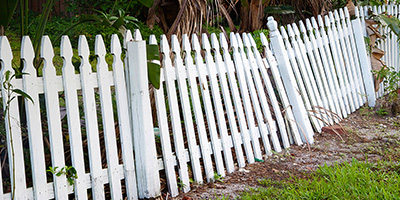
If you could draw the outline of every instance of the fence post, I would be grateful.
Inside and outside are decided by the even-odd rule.
[[[366,47],[364,39],[363,29],[361,25],[360,16],[357,6],[355,9],[356,19],[352,20],[352,24],[357,50],[359,57],[360,64],[362,73],[363,81],[365,88],[369,106],[374,108],[376,99],[375,95],[375,91],[373,75],[372,75],[370,63],[370,59],[367,54],[366,49]]]
[[[292,107],[295,119],[299,128],[299,132],[303,141],[311,144],[314,142],[313,133],[313,129],[310,122],[308,114],[298,88],[295,77],[293,73],[286,49],[284,45],[282,37],[278,29],[277,24],[273,17],[268,17],[268,21],[267,25],[270,30],[270,34],[271,46],[277,61],[279,69],[290,103]]]
[[[133,135],[136,169],[138,192],[139,198],[153,198],[160,195],[160,181],[157,160],[155,141],[153,130],[153,122],[149,95],[147,67],[146,42],[142,40],[128,42],[127,47],[128,65],[129,69],[128,80],[130,84],[129,93],[130,98]]]

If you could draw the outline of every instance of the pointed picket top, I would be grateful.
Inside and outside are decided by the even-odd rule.
[[[201,55],[200,52],[201,54],[201,49],[200,44],[198,38],[196,34],[193,34],[192,37],[192,45],[194,52],[195,50],[195,54],[196,64],[198,60],[199,62],[200,60]]]
[[[42,58],[45,58],[45,62],[48,61],[52,61],[53,57],[54,57],[54,53],[52,44],[49,37],[46,35],[42,37],[41,44],[41,52],[40,54]],[[50,60],[47,60],[48,59]],[[46,65],[45,66],[46,68]]]
[[[334,18],[336,22],[336,23],[340,23],[340,18],[338,10],[334,10]],[[337,27],[340,28],[342,27],[338,24]]]
[[[363,7],[361,5],[360,10],[359,10],[357,6],[353,9],[355,9],[355,14],[356,18],[359,18],[360,17],[360,13],[364,12],[363,11]]]
[[[345,18],[350,19],[350,15],[347,7],[344,7],[344,12]],[[354,11],[356,12],[356,16],[358,17],[358,11]]]
[[[238,44],[234,33],[232,32],[230,33],[231,47],[235,50],[239,49],[238,48]]]
[[[329,24],[330,23],[329,18],[327,18],[329,19],[325,18],[325,23],[321,15],[318,15],[318,23],[320,28],[324,27],[325,25],[323,24]],[[325,17],[327,17],[326,15]]]
[[[129,41],[133,41],[133,39],[131,31],[129,29],[127,30],[126,31],[124,37],[123,45],[124,49],[127,49],[127,44]]]
[[[311,22],[313,29],[318,30],[323,27],[323,23],[321,24],[317,23],[316,19],[313,17],[311,18]]]
[[[160,44],[161,52],[165,54],[164,55],[165,57],[169,57],[170,55],[170,50],[168,42],[166,35],[162,34],[164,35],[161,35],[161,39]]]
[[[236,41],[237,39],[239,49],[243,50],[243,42],[239,33],[236,33],[235,35],[236,37]]]
[[[95,41],[95,55],[100,56],[105,56],[106,54],[106,50],[104,42],[102,37],[99,33],[97,36],[96,34]]]
[[[7,37],[5,36],[0,36],[0,60],[2,60],[4,62],[10,62],[10,64],[13,57],[12,52],[12,50]],[[4,64],[6,65],[2,65],[1,71],[4,72],[11,69],[11,65],[7,65],[9,64],[7,63]]]
[[[215,52],[218,52],[217,56],[218,55],[219,55],[220,48],[218,39],[215,33],[212,33],[211,36],[211,44],[213,49],[215,49]]]
[[[212,53],[210,51],[211,48],[210,41],[208,41],[208,37],[206,33],[202,33],[204,34],[201,34],[201,37],[203,49],[205,49],[208,55],[208,53]]]
[[[79,36],[78,45],[78,54],[81,58],[86,59],[88,59],[84,61],[90,62],[88,61],[90,53],[90,52],[86,37],[84,36],[86,35],[81,35]]]
[[[329,24],[330,26],[331,22],[329,16],[325,15],[324,18],[325,18],[324,22],[325,20],[325,26],[329,27],[328,28],[329,31],[330,27]]]
[[[299,21],[300,31],[304,36],[308,36],[306,35],[307,31],[307,30],[303,22],[304,21]]]
[[[23,36],[22,40],[21,49],[21,59],[24,60],[24,67],[22,71],[26,73],[31,74],[35,73],[36,76],[36,69],[34,68],[33,61],[35,53],[34,52],[33,46],[29,37],[30,36]]]
[[[111,51],[110,51],[113,56],[114,54],[116,58],[120,58],[120,56],[122,52],[121,46],[119,38],[117,34],[113,34],[111,37]]]
[[[251,44],[248,37],[246,33],[242,33],[243,43],[245,48],[247,48],[250,52],[251,50]]]
[[[220,33],[220,42],[221,48],[225,50],[226,51],[230,50],[229,49],[228,43],[226,37],[225,39],[225,35],[222,33]]]
[[[330,23],[326,23],[327,26],[329,26],[335,23],[335,21],[334,16],[332,12],[329,12],[327,16],[329,16]]]
[[[155,35],[153,34],[149,36],[149,44],[153,44],[157,45],[157,41]]]
[[[187,34],[184,34],[182,38],[182,44],[183,42],[182,47],[183,51],[187,52],[186,53],[186,55],[190,55],[191,49],[190,42],[188,37]]]
[[[67,35],[63,35],[61,39],[60,55],[64,60],[64,67],[72,67],[72,65],[65,65],[65,61],[71,62],[71,60],[73,56],[73,52],[71,44],[68,36]]]
[[[306,26],[308,30],[308,31],[312,31],[313,29],[313,27],[309,18],[307,18],[306,21]]]
[[[180,45],[178,39],[176,35],[172,35],[171,38],[171,47],[172,51],[176,53],[176,56],[180,57],[180,51],[181,53]]]
[[[288,26],[287,24],[288,33],[290,38],[293,39],[294,39],[295,35],[293,30],[290,24]]]
[[[265,47],[269,48],[269,43],[265,35],[263,34],[265,33],[260,33],[260,39],[262,43]]]
[[[280,29],[282,37],[284,40],[288,40],[288,35],[284,27],[282,26],[281,25]]]
[[[134,40],[139,41],[143,40],[142,37],[141,33],[139,29],[135,29],[134,32]]]
[[[41,58],[44,58],[44,64],[43,71],[47,71],[50,72],[50,69],[54,76],[56,72],[52,61],[53,61],[54,54],[53,47],[51,43],[50,38],[46,35],[47,36],[43,36],[41,42],[41,55],[40,53]]]
[[[378,14],[378,9],[376,5],[375,4],[372,8],[373,13]],[[366,11],[365,10],[365,12],[366,12]]]
[[[252,47],[256,47],[256,44],[254,39],[250,33],[247,33],[250,43],[251,48]]]
[[[341,20],[344,20],[345,19],[345,15],[343,10],[341,7],[339,10],[339,16]]]
[[[377,7],[377,12],[374,11],[374,13],[376,13],[376,14],[381,14],[382,13],[382,7],[380,6]],[[376,8],[375,5],[374,8]],[[375,9],[374,10],[375,10]]]
[[[297,25],[295,24],[297,23],[292,23],[293,30],[296,38],[296,36],[300,36],[300,31]]]

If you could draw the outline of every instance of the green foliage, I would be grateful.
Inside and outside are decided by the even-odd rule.
[[[51,174],[57,175],[55,176],[60,177],[61,175],[65,175],[69,184],[72,185],[73,185],[76,179],[78,178],[76,169],[72,166],[67,166],[63,167],[59,170],[56,170],[60,167],[54,167],[54,168],[50,166],[48,170],[45,171],[52,173]]]
[[[330,166],[325,165],[321,167],[307,179],[300,179],[296,177],[286,180],[278,182],[267,179],[259,181],[264,187],[253,189],[242,194],[242,199],[396,199],[400,194],[400,174],[398,173],[400,166],[398,163],[386,162],[380,162],[376,164],[365,162],[360,162],[354,159],[351,163],[337,164]]]
[[[223,183],[224,181],[223,182],[223,177],[217,173],[215,171],[214,174],[214,182],[219,182]]]
[[[376,112],[379,116],[384,117],[382,116],[388,115],[388,111],[383,108],[381,108],[376,111]]]
[[[269,30],[267,29],[259,29],[261,30],[257,30],[252,33],[252,35],[257,47],[257,50],[260,52],[264,52],[264,47],[261,41],[260,37],[260,33],[263,33],[267,38],[269,34]]]
[[[295,11],[293,7],[288,5],[279,5],[277,6],[269,6],[265,7],[264,12],[267,14],[295,14]]]
[[[399,89],[399,85],[398,84],[400,81],[400,71],[396,71],[396,70],[394,67],[390,66],[389,67],[385,67],[378,71],[374,71],[372,72],[378,76],[378,79],[383,79],[383,82],[386,87],[385,86],[385,90],[387,93],[388,91],[390,95],[392,100],[393,100],[397,99],[398,95],[397,90]]]
[[[17,6],[18,1],[16,0],[0,0],[0,27],[1,25],[4,29],[8,28],[9,25],[14,14],[15,10]]]

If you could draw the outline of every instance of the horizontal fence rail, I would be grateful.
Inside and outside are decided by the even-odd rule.
[[[22,74],[11,79],[10,84],[33,98],[22,98],[20,92],[11,93],[2,85],[1,95],[3,109],[5,138],[8,144],[0,154],[2,163],[0,199],[11,199],[12,195],[17,199],[123,199],[151,198],[159,196],[162,189],[168,190],[169,195],[175,197],[181,192],[188,192],[194,183],[210,182],[255,162],[260,162],[275,152],[280,152],[293,144],[300,145],[314,143],[314,132],[321,132],[322,128],[337,123],[367,103],[371,106],[375,106],[375,98],[383,95],[383,89],[375,93],[370,61],[364,41],[365,17],[367,7],[356,8],[356,16],[352,20],[346,7],[314,18],[279,27],[272,17],[268,18],[269,40],[262,32],[257,40],[250,34],[230,33],[229,38],[222,34],[182,36],[180,40],[175,34],[168,40],[165,35],[161,36],[159,45],[162,60],[153,62],[161,65],[160,89],[148,88],[146,45],[137,29],[133,35],[128,31],[124,38],[122,47],[117,35],[111,36],[111,52],[107,53],[102,37],[96,36],[94,51],[90,51],[85,36],[80,36],[77,50],[81,62],[77,64],[68,36],[62,36],[60,54],[56,56],[48,36],[43,37],[40,56],[43,60],[43,69],[37,70],[34,66],[34,52],[29,37],[24,37],[21,46]],[[7,73],[13,74],[13,55],[7,37],[0,36],[0,47],[1,75],[3,82]],[[398,46],[394,35],[379,44],[387,53],[384,58],[389,65],[398,67]],[[49,166],[57,170],[71,165],[76,171],[77,177],[70,186],[67,176],[48,173]],[[398,13],[398,6],[391,5],[375,8],[379,12]],[[63,66],[55,66],[52,59],[61,56]],[[151,35],[149,44],[157,44],[156,38]],[[89,59],[92,53],[97,57],[96,63]],[[14,195],[12,187],[15,182]]]

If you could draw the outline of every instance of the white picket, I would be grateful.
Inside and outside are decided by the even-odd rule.
[[[301,20],[299,23],[301,32],[302,32],[305,44],[310,60],[312,69],[315,76],[314,77],[316,80],[322,101],[323,108],[319,112],[326,113],[321,116],[325,124],[332,118],[336,121],[329,112],[329,107],[334,107],[336,113],[340,116],[342,116],[342,112],[339,106],[336,90],[330,70],[331,65],[330,67],[327,63],[324,47],[323,46],[324,44],[321,39],[318,29],[313,29],[313,28],[309,19],[307,19],[306,22],[308,29],[307,31],[304,24]],[[309,36],[306,35],[308,31]],[[332,105],[332,100],[333,102],[334,105]]]
[[[54,53],[52,45],[48,36],[43,36],[41,43],[41,56],[44,61],[43,73],[44,89],[44,94],[46,102],[46,108],[48,125],[50,144],[52,167],[54,168],[58,167],[60,169],[65,166],[64,153],[64,145],[62,132],[61,125],[61,121],[59,99],[57,87],[57,79],[61,77],[56,77],[56,71],[52,61],[54,56]],[[67,181],[65,176],[58,176],[54,173],[53,176],[55,194],[54,196],[58,199],[68,199]]]
[[[61,39],[61,43],[60,54],[63,59],[63,64],[64,64],[62,69],[63,83],[65,95],[65,103],[66,107],[69,137],[71,153],[72,165],[76,170],[78,178],[76,179],[74,184],[75,198],[78,199],[87,199],[87,192],[86,185],[84,160],[83,153],[82,140],[80,119],[79,110],[78,98],[77,93],[77,89],[80,83],[76,84],[70,84],[76,82],[76,76],[74,67],[71,61],[73,55],[71,43],[70,42],[68,36],[63,36]]]
[[[241,60],[240,65],[236,65],[237,72],[242,72],[244,76],[243,81],[241,86],[247,85],[249,90],[252,104],[250,104],[254,110],[257,123],[258,123],[258,127],[256,127],[256,124],[253,125],[256,131],[254,132],[250,132],[251,139],[252,141],[255,158],[262,159],[259,141],[259,137],[261,137],[263,141],[266,153],[269,155],[271,154],[271,145],[268,138],[269,131],[266,126],[264,121],[264,117],[261,111],[260,104],[257,94],[255,90],[255,87],[252,76],[250,71],[249,62],[245,53],[245,50],[240,36],[237,32],[230,40],[236,39],[238,46],[238,50],[241,57],[237,60]]]
[[[313,114],[319,118],[321,119],[317,119],[321,128],[324,126],[325,121],[321,121],[324,115],[323,116],[324,110],[317,107],[322,107],[326,106],[327,109],[330,105],[330,109],[336,112],[336,105],[332,101],[332,96],[329,100],[329,106],[323,104],[323,103],[320,91],[317,87],[316,79],[320,79],[319,71],[313,71],[311,65],[315,64],[315,59],[311,48],[310,50],[311,54],[307,54],[307,50],[304,43],[307,40],[309,48],[311,47],[309,43],[308,38],[306,34],[303,35],[304,42],[302,41],[299,29],[295,23],[292,24],[294,35],[289,28],[289,35],[292,39],[292,42],[295,47],[295,51],[297,49],[298,53],[300,53],[303,59],[305,66],[300,70],[304,70],[307,75],[310,79],[309,84],[311,84],[313,96],[315,96],[315,101],[313,109],[318,113]],[[321,90],[325,92],[323,88],[327,86],[322,85]]]
[[[1,90],[3,102],[3,108],[7,108],[8,105],[8,110],[5,116],[5,123],[7,142],[8,156],[9,160],[10,178],[12,187],[11,190],[12,196],[16,199],[27,199],[26,184],[25,171],[24,156],[22,144],[21,130],[19,112],[18,100],[15,93],[11,93],[11,91],[6,89],[2,83]],[[6,73],[9,73],[9,77],[14,76],[14,71],[12,67],[12,59],[13,57],[11,48],[8,40],[6,36],[0,36],[0,59],[2,63],[1,72],[0,70],[1,79],[4,80]],[[16,79],[12,79],[10,82],[11,85],[15,87]]]
[[[243,109],[242,101],[241,101],[238,87],[236,78],[234,73],[235,69],[231,57],[229,53],[227,41],[224,35],[221,32],[220,37],[221,48],[224,61],[224,66],[218,65],[218,69],[219,73],[226,71],[229,85],[236,113],[239,126],[240,132],[241,137],[234,137],[233,141],[235,146],[236,154],[238,160],[238,164],[239,168],[245,167],[245,161],[242,150],[241,146],[242,142],[245,145],[250,143],[248,135],[248,130],[246,122],[246,118]],[[220,75],[221,80],[225,79],[225,75]],[[214,47],[217,52],[216,44],[214,44]],[[224,100],[229,98],[224,96]]]
[[[218,136],[218,132],[217,131],[215,122],[216,122],[212,105],[208,83],[206,75],[206,67],[201,56],[201,50],[199,42],[197,35],[193,34],[192,37],[192,46],[195,53],[195,62],[200,83],[200,88],[202,95],[203,99],[203,103],[205,107],[206,114],[208,127],[209,129],[212,146],[217,170],[217,173],[220,175],[225,176],[225,172],[223,162],[221,151],[221,142]]]
[[[338,117],[342,117],[345,118],[350,113],[350,109],[347,97],[346,98],[344,89],[340,87],[338,76],[336,74],[335,65],[329,44],[329,41],[325,30],[325,26],[330,31],[330,27],[324,25],[321,14],[318,17],[318,24],[315,18],[311,18],[311,22],[307,18],[306,25],[309,32],[310,37],[312,41],[316,39],[317,43],[321,45],[317,47],[314,43],[314,48],[318,48],[320,56],[321,57],[317,56],[317,60],[319,63],[321,58],[323,65],[319,65],[320,73],[322,74],[322,79],[325,85],[328,84],[326,88],[326,93],[331,93],[332,98],[335,96],[341,108],[337,107],[337,113]],[[328,81],[327,83],[323,77],[327,77]],[[318,54],[318,50],[316,50],[316,54]],[[313,33],[315,30],[315,36]]]
[[[341,52],[344,63],[342,70],[344,73],[345,78],[350,90],[349,97],[354,101],[353,105],[354,107],[352,111],[356,110],[361,105],[359,101],[359,100],[355,87],[356,86],[353,79],[354,76],[352,72],[352,66],[354,66],[349,59],[349,52],[347,49],[347,45],[349,45],[348,41],[346,40],[345,39],[345,34],[340,20],[338,11],[336,9],[334,12],[334,17],[330,19],[332,20],[333,18],[336,25],[338,36],[339,42],[338,49]]]
[[[162,150],[164,165],[165,172],[168,185],[168,190],[173,198],[179,194],[175,172],[174,165],[175,160],[173,156],[171,144],[167,117],[165,105],[163,81],[165,76],[165,68],[161,68],[160,73],[160,87],[158,90],[154,90],[157,113],[158,124],[160,133],[160,139]],[[156,44],[156,41],[152,40],[153,44]]]
[[[245,151],[249,163],[254,163],[254,156],[250,141],[254,144],[252,145],[255,146],[254,142],[258,143],[258,131],[256,127],[255,128],[254,114],[253,112],[246,80],[243,69],[243,65],[240,53],[239,52],[237,41],[235,34],[231,31],[230,36],[231,47],[233,52],[233,58],[235,65],[236,69],[236,73],[238,80],[235,84],[239,84],[241,95],[242,100],[244,105],[244,109],[246,114],[247,124],[249,128],[249,132],[245,132],[246,134],[242,133],[242,139],[244,143]],[[259,146],[259,144],[255,144],[258,146]],[[230,80],[231,82],[234,80]],[[232,88],[232,82],[231,85]]]
[[[214,110],[216,110],[216,114],[218,126],[220,134],[225,163],[226,168],[228,173],[230,173],[234,171],[233,159],[232,155],[231,146],[232,141],[229,141],[229,137],[227,128],[226,123],[224,107],[222,103],[222,99],[220,93],[219,87],[220,83],[218,82],[216,69],[217,67],[211,54],[211,47],[208,38],[207,34],[203,33],[202,36],[202,44],[205,55],[205,59],[207,71],[211,89],[214,106]],[[215,52],[215,54],[219,54],[219,52]]]
[[[317,132],[321,132],[321,129],[323,125],[322,122],[315,117],[310,114],[315,110],[319,110],[316,108],[321,106],[317,100],[317,97],[315,93],[316,92],[315,79],[312,73],[310,73],[305,69],[307,68],[310,70],[309,62],[307,56],[303,57],[298,41],[295,37],[294,32],[292,27],[289,23],[287,26],[287,30],[289,37],[287,38],[288,42],[290,42],[293,48],[293,51],[298,64],[297,64],[299,75],[302,78],[298,80],[303,83],[306,93],[302,93],[305,99],[308,99],[310,104],[310,109],[309,107],[308,114],[310,115],[310,119],[313,123],[315,126]],[[334,109],[334,107],[330,109]],[[313,84],[314,81],[314,86]]]
[[[331,22],[328,16],[325,16],[325,24],[327,31],[327,37],[325,38],[329,39],[329,45],[330,47],[329,52],[331,52],[333,63],[335,68],[332,68],[332,72],[337,72],[335,73],[338,78],[339,86],[341,90],[342,94],[342,97],[346,106],[346,109],[348,114],[352,113],[352,105],[351,107],[352,102],[348,95],[348,86],[344,79],[344,72],[342,72],[341,67],[343,64],[339,59],[337,47],[336,42],[336,37],[335,37],[331,26],[334,26],[334,24],[331,24]],[[329,56],[328,50],[327,49],[326,52]],[[324,35],[323,38],[324,40]]]
[[[260,33],[260,37],[261,41],[264,46],[264,50],[266,53],[266,58],[269,64],[275,84],[277,87],[278,92],[281,100],[282,101],[282,105],[285,111],[285,118],[287,121],[291,129],[292,134],[290,134],[291,137],[297,145],[301,145],[302,143],[301,137],[300,134],[302,134],[302,130],[297,127],[300,127],[296,122],[291,104],[290,104],[288,96],[285,90],[285,88],[278,68],[278,64],[272,52],[268,43],[267,39],[263,33]]]
[[[92,186],[92,193],[94,199],[105,199],[104,186],[100,178],[102,174],[102,164],[100,150],[99,136],[97,116],[97,111],[95,98],[94,93],[94,88],[93,84],[90,80],[91,75],[92,76],[96,74],[92,72],[92,68],[89,62],[89,55],[90,53],[88,44],[85,35],[80,35],[78,43],[78,52],[81,59],[80,72],[82,89],[84,108],[85,118],[86,132],[90,162],[90,171]]]
[[[275,92],[271,82],[271,80],[267,71],[268,68],[270,68],[269,64],[262,59],[260,54],[256,47],[256,44],[253,38],[249,32],[247,35],[248,39],[249,37],[251,48],[255,56],[255,59],[257,63],[259,70],[260,70],[263,82],[264,83],[268,93],[269,98],[273,107],[276,120],[277,121],[284,148],[288,148],[290,145],[287,131],[286,127],[279,104],[279,103],[275,95]]]
[[[119,129],[124,169],[126,191],[128,199],[133,200],[138,198],[137,191],[136,181],[135,166],[133,154],[133,147],[129,113],[125,110],[129,110],[126,84],[124,71],[123,64],[121,60],[121,55],[122,51],[120,42],[117,35],[113,34],[111,38],[111,53],[113,56],[113,71],[115,87],[116,102],[117,108]]]
[[[312,119],[310,113],[313,109],[311,106],[313,102],[307,97],[308,94],[306,88],[305,83],[302,77],[299,69],[299,65],[303,64],[303,60],[297,60],[294,54],[294,50],[289,40],[288,34],[286,32],[285,28],[281,25],[280,30],[284,42],[285,44],[287,54],[288,52],[288,57],[290,62],[291,68],[292,69],[297,82],[298,92],[302,99],[304,103],[306,111],[305,113],[306,115],[309,119],[312,125],[314,126],[315,130],[319,131],[320,129],[319,125],[316,119],[317,118],[312,117]]]
[[[129,54],[128,59],[128,65],[125,67],[130,67],[128,80],[131,86],[129,93],[130,97],[131,119],[134,147],[135,148],[136,172],[138,191],[138,198],[153,198],[159,196],[161,192],[160,179],[157,162],[157,158],[156,145],[154,133],[153,122],[151,111],[150,99],[148,85],[148,69],[147,65],[146,42],[144,41],[132,41],[127,44],[128,49],[127,52]]]
[[[220,49],[218,39],[215,33],[211,33],[211,41],[212,47],[215,53],[215,63],[221,88],[225,106],[227,113],[231,133],[231,137],[239,165],[240,168],[246,160],[244,160],[243,151],[241,145],[241,139],[239,136],[238,128],[234,111],[233,104],[230,93],[230,89],[228,85],[227,78],[227,71],[225,68],[225,64],[220,53]],[[227,163],[227,169],[228,173],[235,171],[233,161],[232,155],[230,157],[231,160],[225,159]]]
[[[197,75],[198,75],[196,67],[193,62],[193,59],[191,53],[191,47],[188,36],[184,33],[182,40],[183,45],[182,47],[185,54],[184,58],[188,80],[189,81],[190,95],[194,112],[199,139],[200,145],[206,178],[208,182],[212,181],[214,178],[214,172],[211,157],[211,152],[212,154],[207,136],[201,103],[199,95],[199,86],[196,79]]]
[[[181,122],[178,104],[178,101],[174,76],[175,78],[175,70],[172,65],[170,57],[170,48],[168,44],[168,41],[165,35],[161,35],[161,43],[160,47],[163,54],[163,58],[162,65],[163,63],[165,81],[167,90],[169,107],[170,108],[171,122],[173,130],[173,135],[175,147],[175,151],[178,161],[178,166],[180,178],[185,187],[183,188],[184,192],[188,192],[190,189],[190,185],[187,165],[185,155],[185,150],[182,132]]]
[[[347,26],[347,28],[349,35],[351,47],[350,48],[352,51],[352,53],[355,65],[355,77],[358,84],[358,89],[359,95],[358,93],[359,98],[361,98],[360,102],[363,104],[366,103],[367,99],[365,93],[365,88],[363,83],[361,71],[360,66],[360,62],[356,46],[356,44],[354,36],[353,27],[350,19],[350,15],[346,6],[344,9],[344,16]]]
[[[113,106],[111,96],[111,84],[113,80],[108,79],[108,65],[105,60],[106,50],[103,39],[102,39],[101,35],[96,35],[95,46],[95,54],[97,57],[97,73],[99,88],[102,119],[104,138],[106,150],[107,166],[109,181],[111,196],[112,199],[122,199],[121,182],[115,173],[119,165],[115,131],[114,119]]]
[[[248,64],[247,72],[251,71],[250,78],[252,74],[254,82],[251,82],[254,90],[254,84],[257,93],[258,98],[260,99],[259,103],[261,106],[261,110],[264,115],[263,123],[258,125],[264,127],[265,119],[266,117],[266,127],[270,135],[270,139],[272,140],[272,143],[276,152],[281,152],[282,150],[281,145],[277,136],[277,131],[276,124],[275,120],[273,120],[271,112],[269,106],[266,93],[263,85],[261,81],[260,72],[254,56],[254,52],[252,52],[250,41],[246,33],[242,33],[244,45],[243,51],[244,50],[247,52]],[[264,145],[269,143],[269,139],[267,135],[263,135],[261,134]],[[238,40],[241,38],[237,35]],[[269,153],[271,152],[266,152]]]
[[[277,23],[273,18],[269,16],[267,26],[269,27],[270,31],[271,44],[275,54],[276,60],[280,66],[279,70],[282,77],[282,79],[285,84],[285,88],[292,104],[295,117],[295,120],[298,124],[299,130],[303,131],[301,135],[303,141],[311,144],[314,142],[313,133],[313,129],[310,122],[304,103],[301,96],[298,92],[299,91],[293,71],[290,66],[290,62],[287,56],[287,52],[283,43],[283,39],[278,30]]]
[[[200,157],[200,153],[197,144],[196,139],[193,122],[192,114],[190,104],[187,84],[186,79],[186,71],[185,67],[182,62],[180,45],[176,35],[172,35],[171,40],[172,51],[175,56],[174,62],[175,72],[177,79],[180,97],[181,106],[182,106],[185,123],[185,130],[188,142],[188,145],[190,153],[190,158],[192,165],[193,177],[196,182],[202,182],[202,175],[200,163],[199,159]]]
[[[361,73],[362,71],[363,82],[365,87],[365,91],[367,96],[369,106],[375,107],[375,103],[376,97],[374,89],[374,81],[371,72],[370,60],[367,54],[365,47],[364,35],[362,34],[362,30],[363,30],[360,22],[365,20],[360,20],[359,12],[358,11],[358,7],[355,7],[356,19],[352,20],[352,24],[355,38],[356,45],[360,63]],[[362,14],[362,9],[361,12]]]
[[[23,78],[23,88],[24,92],[32,98],[33,102],[26,98],[25,99],[25,106],[27,122],[28,135],[30,146],[30,154],[32,170],[33,185],[35,186],[34,194],[34,198],[39,199],[47,199],[47,191],[46,184],[47,182],[45,165],[44,150],[41,122],[39,102],[38,87],[38,79],[36,75],[36,70],[33,64],[33,60],[35,55],[33,47],[31,42],[28,36],[24,36],[22,40],[21,49],[21,58],[23,61],[24,67],[22,71],[24,73]]]

